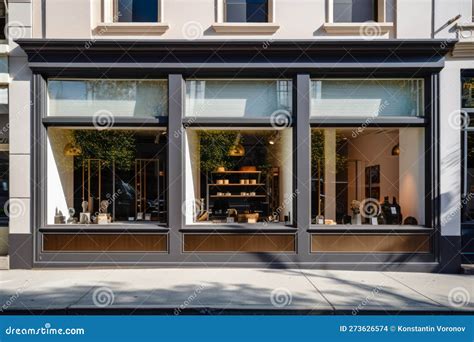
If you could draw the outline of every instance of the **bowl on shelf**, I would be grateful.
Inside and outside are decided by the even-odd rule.
[[[224,180],[222,179],[217,179],[216,182],[216,184],[220,185],[224,184]]]
[[[257,180],[255,179],[250,179],[250,184],[254,184],[253,185],[257,184]]]
[[[240,166],[240,171],[250,172],[254,172],[258,170],[257,169],[256,166],[242,166],[241,168]]]
[[[216,172],[225,172],[226,171],[225,167],[221,166],[220,166],[216,168]]]

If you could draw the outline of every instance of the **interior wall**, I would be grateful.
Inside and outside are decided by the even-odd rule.
[[[400,129],[400,161],[399,165],[400,181],[400,201],[402,213],[404,219],[409,216],[413,216],[418,220],[418,224],[425,225],[425,209],[424,204],[425,200],[424,191],[425,183],[424,178],[425,170],[424,153],[425,155],[423,128],[411,128],[409,129]]]
[[[62,129],[49,129],[48,134],[47,159],[47,223],[53,225],[56,208],[61,211],[66,218],[68,217],[68,208],[73,207],[74,189],[74,157],[64,155],[64,147],[71,141],[70,138],[71,131]]]
[[[399,142],[398,131],[367,131],[355,137],[350,137],[348,143],[348,159],[361,161],[358,181],[362,188],[362,199],[365,198],[365,168],[368,166],[380,165],[380,198],[377,200],[383,200],[384,196],[389,196],[389,200],[392,201],[392,197],[396,197],[399,202],[399,162],[400,157],[391,155],[392,148]],[[349,184],[355,184],[356,180],[355,173],[349,171],[348,178]],[[348,202],[348,206],[350,209],[350,204],[353,199],[349,195]]]

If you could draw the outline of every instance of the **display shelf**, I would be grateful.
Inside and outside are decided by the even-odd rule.
[[[210,173],[217,174],[260,174],[263,172],[261,171],[213,171]]]
[[[212,183],[207,185],[212,186],[263,186],[267,185],[263,183],[251,184],[244,184],[236,183],[222,184],[218,184]]]
[[[220,195],[222,196],[216,195],[212,195],[209,197],[214,198],[263,198],[267,196],[265,195]]]

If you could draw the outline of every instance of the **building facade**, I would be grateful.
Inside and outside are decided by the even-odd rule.
[[[473,252],[469,222],[471,153],[470,99],[474,82],[472,1],[466,0],[251,0],[129,0],[31,1],[8,1],[10,158],[9,253],[11,268],[116,266],[260,266],[361,269],[422,270],[457,273]]]

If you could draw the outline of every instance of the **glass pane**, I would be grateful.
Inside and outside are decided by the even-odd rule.
[[[462,108],[474,108],[474,77],[462,77]]]
[[[115,117],[158,117],[167,115],[167,81],[162,81],[94,80],[51,80],[48,82],[49,100],[49,108],[48,115],[53,116],[80,116],[109,115]]]
[[[186,82],[186,116],[213,117],[269,117],[273,114],[291,114],[292,102],[292,82],[287,80],[278,81],[274,80],[261,81],[247,80],[190,80]]]
[[[226,0],[226,22],[268,22],[268,0]]]
[[[187,129],[186,134],[185,170],[186,188],[186,224],[233,224],[240,223],[249,224],[292,223],[292,201],[294,197],[292,182],[292,129],[270,130],[205,130]]]
[[[377,11],[376,6],[377,0],[333,0],[334,4],[333,21],[337,23],[340,22],[344,23],[355,22],[377,21],[376,15]]]
[[[158,0],[117,0],[117,11],[116,16],[119,22],[158,22]]]
[[[424,139],[423,128],[413,128],[365,129],[360,128],[341,128],[313,129],[311,137],[312,187],[312,206],[311,215],[313,224],[328,225],[424,225],[424,157]]]
[[[48,131],[48,159],[47,216],[48,224],[85,224],[140,223],[151,221],[158,223],[167,222],[165,177],[166,163],[166,138],[165,131],[155,130],[106,130],[51,128]]]
[[[369,80],[362,79],[358,80],[316,80],[312,81],[311,97],[311,116],[346,117],[364,117],[393,116],[423,116],[423,80],[391,80],[373,79]]]

